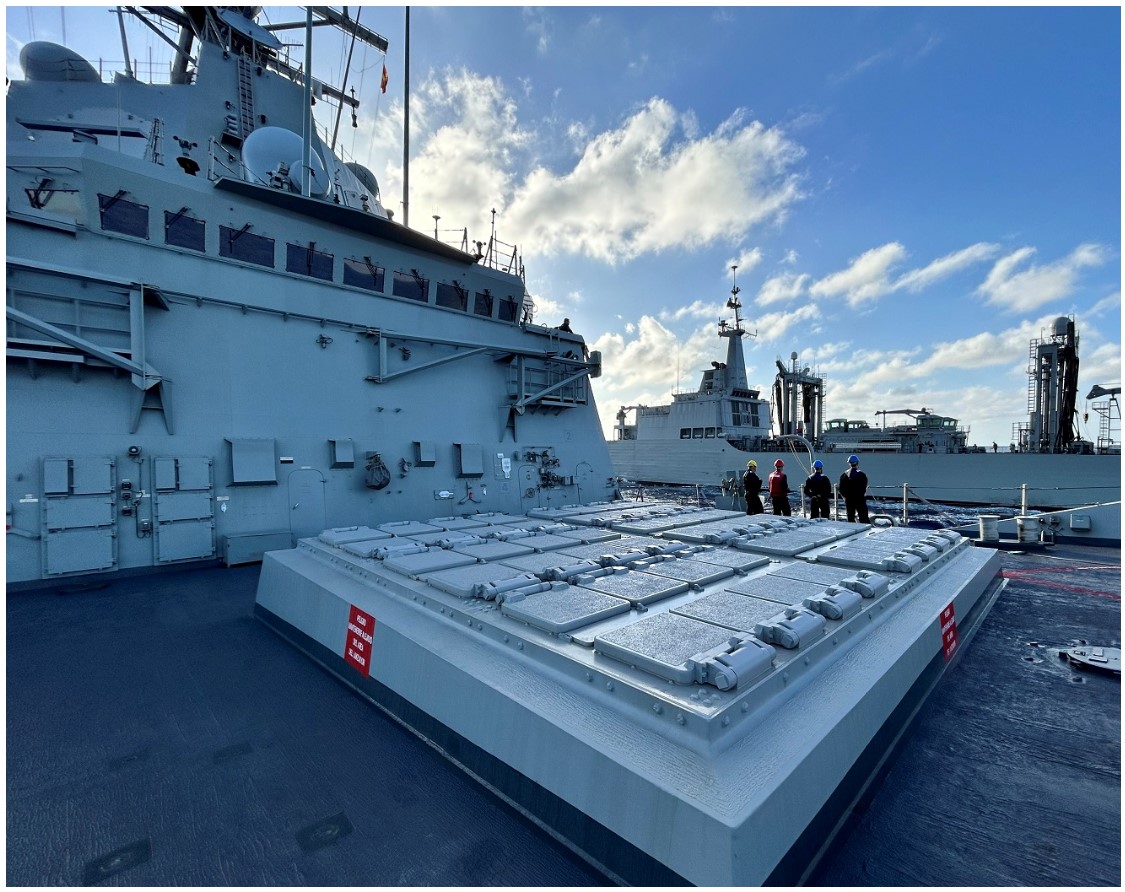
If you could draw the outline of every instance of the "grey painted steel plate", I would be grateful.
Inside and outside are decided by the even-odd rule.
[[[382,563],[385,567],[401,574],[410,576],[423,574],[475,563],[475,558],[446,549],[433,549],[429,551],[386,558]]]
[[[478,563],[435,572],[420,577],[425,582],[439,589],[463,598],[474,597],[474,586],[488,583],[504,581],[522,576],[526,577],[528,586],[539,582],[533,575],[496,563]]]
[[[489,527],[489,523],[469,518],[434,518],[426,521],[426,523],[434,525],[446,530],[453,531],[470,530],[474,532]]]
[[[371,556],[372,551],[385,545],[394,538],[386,533],[382,539],[375,538],[344,543],[338,546],[343,550],[356,556],[366,558]]]
[[[538,575],[556,567],[571,566],[583,562],[567,555],[554,552],[546,552],[514,556],[503,559],[499,562],[506,566],[514,568],[522,572],[526,572]],[[599,564],[588,562],[590,570],[595,570],[599,568]]]
[[[844,579],[854,575],[854,571],[833,566],[799,561],[784,563],[778,567],[771,569],[768,575],[815,583],[824,586],[834,585]]]
[[[692,559],[697,561],[716,564],[729,567],[738,573],[744,573],[752,569],[769,564],[771,559],[765,556],[753,554],[723,547],[711,547],[706,550],[693,554]]]
[[[481,544],[452,549],[454,552],[471,557],[474,559],[483,561],[496,560],[519,555],[533,553],[533,549],[516,543],[518,542],[488,542]]]
[[[730,591],[724,591],[704,596],[688,604],[674,608],[671,612],[722,626],[745,633],[752,633],[756,624],[776,616],[783,608],[776,602]]]
[[[573,586],[561,589],[537,593],[514,602],[505,601],[500,608],[504,614],[550,633],[561,634],[628,611],[632,608],[628,601],[608,595]]]
[[[792,556],[819,546],[830,543],[838,537],[831,535],[827,535],[809,532],[803,528],[750,540],[740,547],[750,551],[783,556]]]
[[[532,536],[511,540],[515,544],[523,545],[537,552],[552,551],[566,547],[573,546],[575,540],[551,533],[538,533]]]
[[[575,559],[599,561],[606,556],[623,551],[616,542],[605,542],[583,545],[573,545],[561,550],[559,554],[565,554]]]
[[[379,525],[377,529],[398,536],[407,536],[437,532],[441,531],[441,527],[415,521],[398,521]]]
[[[569,531],[561,531],[556,535],[569,539],[573,542],[586,543],[606,542],[620,538],[620,534],[611,530],[591,528],[583,528]]]
[[[712,535],[744,530],[760,531],[764,526],[754,522],[751,517],[735,517],[729,519],[699,524],[667,531],[663,534],[664,538],[693,543],[707,544],[707,537]]]
[[[807,597],[812,597],[823,592],[825,585],[770,575],[764,575],[741,580],[724,587],[729,591],[752,596],[784,605],[798,605]]]
[[[659,676],[683,684],[692,683],[695,669],[687,663],[696,655],[726,644],[732,636],[730,630],[675,613],[663,613],[650,616],[626,626],[598,636],[594,640],[594,648],[601,653]]]
[[[694,521],[688,517],[675,515],[665,517],[617,522],[612,522],[612,529],[627,533],[642,534],[660,532],[693,525]]]
[[[693,584],[704,585],[724,579],[734,574],[734,568],[711,564],[690,559],[677,557],[654,562],[643,567],[644,571],[656,575],[663,576]]]
[[[688,591],[688,584],[640,571],[628,571],[586,581],[578,580],[584,587],[629,600],[632,604],[647,604]]]
[[[325,530],[318,537],[323,543],[338,546],[351,542],[389,538],[391,534],[363,526],[351,527]]]

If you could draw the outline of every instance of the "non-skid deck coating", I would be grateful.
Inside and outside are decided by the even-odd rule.
[[[605,885],[605,877],[452,765],[436,751],[357,696],[252,618],[258,567],[150,575],[114,581],[101,590],[9,592],[7,611],[7,884],[23,885]],[[1058,650],[1079,643],[1120,644],[1120,560],[1118,551],[1061,546],[1036,555],[1004,555],[1009,584],[955,669],[929,698],[885,777],[810,879],[816,885],[1120,885],[1120,680],[1079,671],[1059,659]]]

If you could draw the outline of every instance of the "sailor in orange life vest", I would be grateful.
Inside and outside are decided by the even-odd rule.
[[[768,491],[773,507],[773,514],[778,515],[791,516],[791,511],[788,499],[789,487],[786,475],[783,470],[784,462],[780,458],[774,462],[775,469],[768,477]]]
[[[866,498],[868,479],[865,473],[859,470],[859,459],[857,455],[853,454],[848,457],[849,468],[841,476],[838,487],[840,495],[844,498],[848,522],[855,522],[857,518],[860,523],[868,523],[869,519]]]
[[[803,488],[804,494],[808,496],[810,501],[810,517],[814,519],[819,517],[827,519],[832,488],[829,479],[823,473],[823,462],[817,459],[813,464],[813,474],[806,479]]]

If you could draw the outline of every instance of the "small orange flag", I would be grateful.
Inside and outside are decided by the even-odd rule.
[[[385,94],[387,87],[389,79],[389,74],[385,64],[384,63],[382,72],[381,83],[381,92]]]

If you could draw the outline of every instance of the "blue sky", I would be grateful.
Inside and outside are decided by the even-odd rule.
[[[1075,314],[1080,334],[1080,412],[1090,385],[1120,381],[1121,27],[1119,7],[872,8],[468,7],[412,7],[410,226],[423,230],[469,227],[471,237],[487,239],[494,207],[499,238],[521,247],[539,321],[553,325],[565,316],[603,357],[605,371],[594,387],[607,431],[619,405],[666,403],[674,389],[695,389],[702,369],[723,355],[716,333],[736,262],[744,312],[757,336],[745,343],[750,381],[768,391],[777,359],[793,352],[828,378],[828,415],[876,420],[877,410],[927,407],[971,425],[971,442],[1008,444],[1013,423],[1026,420],[1028,344],[1058,315]],[[351,85],[363,87],[359,129],[343,124],[342,146],[377,174],[385,203],[401,221],[403,60],[403,8],[363,7],[360,21],[389,38],[387,94],[376,90],[383,58],[356,50]],[[5,13],[9,77],[21,44],[31,38],[66,42],[92,60],[123,58],[115,18],[99,7],[8,7]],[[317,32],[314,71],[338,86],[346,46]],[[167,60],[166,48],[138,23],[128,25],[131,56]],[[297,8],[265,7],[271,22],[302,18]],[[1083,433],[1097,438],[1093,412]]]

